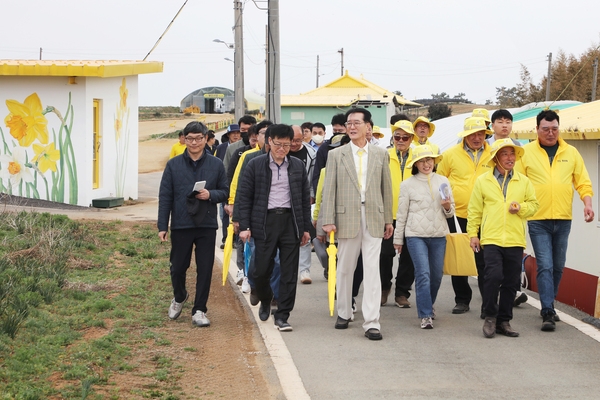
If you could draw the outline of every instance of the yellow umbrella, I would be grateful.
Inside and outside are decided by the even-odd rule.
[[[337,248],[334,243],[334,233],[333,230],[330,234],[330,243],[327,249],[328,257],[328,290],[329,304],[330,316],[334,316],[334,308],[336,289],[336,264]]]
[[[232,252],[233,244],[234,232],[234,228],[232,223],[230,223],[227,229],[227,236],[224,248],[223,271],[223,287],[227,279],[230,261]]]

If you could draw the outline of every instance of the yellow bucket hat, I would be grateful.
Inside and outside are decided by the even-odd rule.
[[[442,160],[443,156],[440,154],[434,152],[432,148],[428,145],[423,145],[415,147],[411,151],[411,158],[407,166],[409,169],[413,167],[414,163],[421,159],[429,157],[429,158],[433,158],[436,165]]]
[[[472,111],[472,117],[477,117],[484,118],[488,125],[492,122],[491,121],[488,110],[483,108],[477,108]]]
[[[378,126],[373,126],[372,132],[374,137],[379,138],[383,138],[384,136],[384,135],[381,131],[380,127]]]
[[[435,124],[434,124],[427,118],[423,116],[419,116],[413,123],[413,128],[416,129],[416,127],[419,122],[423,122],[429,125],[429,129],[430,129],[428,136],[429,137],[431,137],[433,134],[435,130]]]
[[[464,138],[474,133],[481,131],[485,131],[486,135],[490,135],[494,133],[489,129],[487,124],[484,118],[478,117],[467,117],[464,122],[464,130],[458,134],[458,137]]]
[[[519,161],[523,155],[525,151],[522,147],[517,145],[510,138],[501,139],[497,140],[491,145],[490,154],[490,161],[487,163],[496,165],[494,159],[498,151],[504,148],[509,147],[513,147],[515,152],[516,158]]]
[[[413,126],[411,122],[406,120],[400,120],[390,127],[392,135],[394,134],[396,130],[400,129],[409,134],[414,135],[414,131]]]

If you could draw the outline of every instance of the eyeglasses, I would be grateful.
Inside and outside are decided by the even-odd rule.
[[[557,126],[555,127],[544,127],[540,128],[541,131],[545,133],[549,133],[550,132],[554,133],[558,133],[559,129],[559,127]]]
[[[288,149],[292,146],[291,145],[290,143],[283,144],[285,143],[278,143],[274,141],[272,141],[272,146],[278,148],[283,148]]]
[[[394,140],[397,141],[402,141],[407,142],[411,140],[412,140],[412,136],[393,136]]]
[[[355,126],[358,127],[364,124],[366,122],[362,121],[355,121],[353,122],[346,122],[344,125],[347,127]]]
[[[199,136],[197,137],[186,137],[185,140],[186,142],[193,143],[199,143],[206,138],[204,137],[206,136]]]
[[[292,143],[297,144],[299,144],[303,142],[303,140],[301,139],[296,139],[292,141]]]

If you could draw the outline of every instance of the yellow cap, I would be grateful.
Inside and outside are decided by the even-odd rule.
[[[438,164],[442,160],[443,156],[440,154],[434,152],[432,148],[428,145],[422,145],[416,147],[411,150],[411,159],[408,164],[407,168],[411,169],[415,162],[419,161],[421,159],[429,157],[434,159],[435,164]]]
[[[429,129],[430,129],[428,136],[429,137],[431,137],[433,134],[435,130],[435,124],[434,124],[427,118],[423,116],[420,116],[414,121],[413,126],[416,130],[416,127],[419,122],[423,122],[429,125]]]
[[[461,138],[466,137],[474,133],[481,131],[485,131],[486,134],[493,134],[493,132],[489,129],[487,124],[484,118],[478,117],[467,117],[464,122],[464,130],[457,135]]]

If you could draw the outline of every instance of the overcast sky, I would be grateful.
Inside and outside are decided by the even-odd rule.
[[[316,87],[316,57],[320,56],[320,86],[340,76],[340,49],[344,48],[344,67],[350,74],[363,77],[389,90],[400,90],[407,99],[429,98],[432,93],[445,92],[452,96],[462,92],[472,101],[482,103],[487,99],[495,100],[496,87],[514,85],[519,82],[520,64],[527,66],[536,84],[547,72],[547,53],[557,54],[559,50],[578,56],[590,47],[600,44],[600,2],[588,0],[505,1],[437,0],[412,1],[390,0],[280,0],[281,82],[282,94],[300,94]],[[39,59],[39,47],[43,47],[43,59],[100,59],[141,60],[150,50],[185,0],[30,0],[26,1],[0,0],[0,59]],[[190,0],[149,59],[164,62],[164,73],[140,76],[139,105],[178,105],[182,98],[196,89],[208,86],[221,86],[233,89],[233,64],[223,58],[233,59],[233,51],[212,39],[233,42],[233,0]],[[265,94],[265,41],[266,11],[267,1],[244,1],[244,53],[246,90]]]

